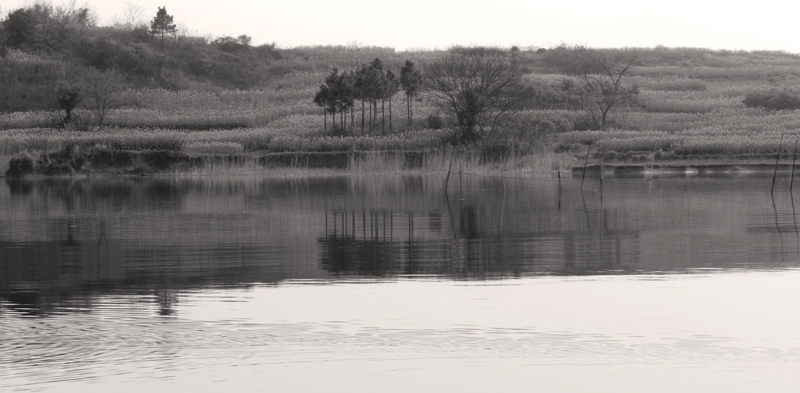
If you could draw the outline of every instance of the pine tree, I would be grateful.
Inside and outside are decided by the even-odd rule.
[[[385,100],[389,101],[389,128],[390,134],[393,130],[392,121],[392,99],[395,94],[399,91],[399,82],[396,76],[392,70],[388,69],[384,76],[384,94]]]
[[[367,94],[366,77],[367,70],[366,66],[362,66],[362,68],[355,72],[354,79],[354,98],[361,100],[361,134],[363,137],[365,130],[365,103],[367,98]]]
[[[164,43],[164,36],[167,34],[176,34],[176,26],[173,22],[173,16],[167,14],[166,7],[159,7],[157,14],[153,21],[151,22],[151,26],[150,33],[154,35],[161,35],[161,48],[163,51]]]
[[[371,106],[370,133],[373,129],[373,126],[377,119],[377,103],[380,99],[383,104],[384,94],[384,73],[382,61],[379,58],[375,58],[368,68],[367,81],[368,94],[371,101]],[[382,118],[382,129],[383,127],[383,116]]]
[[[407,60],[404,66],[401,70],[400,83],[406,95],[407,101],[407,123],[410,128],[412,125],[412,100],[418,93],[423,81],[421,72],[417,69],[412,61]]]
[[[313,100],[314,103],[323,108],[324,120],[324,133],[327,133],[327,123],[328,101],[330,93],[329,89],[327,85],[324,84],[320,86],[320,90],[316,94]]]

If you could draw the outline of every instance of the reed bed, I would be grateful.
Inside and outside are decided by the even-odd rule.
[[[235,142],[217,142],[193,142],[185,143],[182,147],[182,151],[189,153],[207,154],[226,155],[244,153],[244,147],[241,143]]]
[[[213,156],[201,157],[201,162],[196,166],[175,171],[171,174],[199,176],[260,174],[258,175],[297,176],[341,174],[398,174],[409,173],[446,174],[447,172],[479,175],[505,175],[528,176],[549,175],[557,171],[571,169],[575,159],[568,154],[548,152],[541,152],[530,154],[514,154],[501,161],[488,161],[477,151],[454,148],[446,148],[421,151],[369,151],[351,155],[345,169],[316,168],[308,166],[305,160],[293,160],[291,165],[277,166],[266,164],[262,156],[252,155],[240,155],[231,157]],[[406,154],[417,158],[410,161]],[[310,154],[307,152],[296,152],[300,155]]]
[[[457,172],[477,174],[548,174],[556,171],[570,169],[574,163],[574,158],[566,154],[557,153],[547,150],[531,153],[513,153],[501,160],[486,160],[481,151],[458,149],[460,148],[447,148],[427,152],[423,157],[421,171],[429,173],[438,173]]]
[[[619,153],[660,151],[671,152],[676,155],[767,155],[777,153],[780,145],[782,153],[789,153],[792,147],[787,142],[787,138],[791,139],[800,134],[800,128],[792,129],[775,128],[755,133],[748,130],[738,129],[727,129],[717,126],[695,129],[671,133],[660,131],[629,131],[611,130],[603,132],[573,132],[560,135],[557,139],[563,146],[577,143],[591,145],[591,150],[597,152],[614,152]],[[785,143],[780,144],[782,137]]]
[[[384,135],[339,137],[302,134],[295,128],[283,128],[262,127],[226,130],[198,131],[163,129],[109,128],[98,131],[73,131],[44,128],[0,130],[0,154],[12,155],[27,151],[49,151],[56,150],[68,145],[88,146],[100,144],[123,150],[143,150],[147,149],[184,151],[208,154],[226,154],[251,151],[291,152],[304,151],[313,152],[367,150],[411,150],[432,148],[440,145],[452,133],[448,130],[423,130]]]
[[[348,167],[348,172],[353,173],[399,173],[408,169],[404,155],[404,152],[372,152],[358,156],[352,155]]]
[[[269,145],[269,150],[278,152],[283,151],[339,151],[362,150],[411,150],[427,148],[441,145],[443,141],[451,135],[451,130],[422,130],[420,131],[411,131],[395,134],[368,136],[319,136],[305,137],[287,133],[275,137]]]

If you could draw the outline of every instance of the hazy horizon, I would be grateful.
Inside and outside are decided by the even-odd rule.
[[[267,4],[245,0],[228,0],[223,8],[211,1],[160,0],[77,0],[76,7],[86,6],[95,12],[99,25],[111,25],[122,19],[126,9],[136,6],[140,8],[139,22],[150,23],[160,6],[165,7],[177,25],[190,35],[217,37],[247,35],[252,37],[254,45],[274,43],[281,48],[323,45],[375,46],[390,47],[400,51],[446,49],[454,45],[470,45],[536,47],[553,47],[563,44],[596,47],[687,47],[735,50],[779,50],[800,54],[800,42],[791,38],[796,34],[792,18],[800,6],[768,0],[756,8],[683,0],[662,4],[647,4],[626,0],[612,0],[602,3],[583,1],[570,3],[495,1],[490,8],[483,2],[446,0],[435,3],[411,0],[398,4],[394,11],[363,0],[341,2],[334,5],[318,0],[303,0],[281,4]],[[10,11],[36,2],[31,0],[7,0],[0,8],[3,18]],[[66,1],[48,1],[55,6],[70,4]]]

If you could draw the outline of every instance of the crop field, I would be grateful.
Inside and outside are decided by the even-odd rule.
[[[360,106],[346,116],[346,131],[337,136],[329,134],[334,120],[313,103],[314,95],[334,66],[343,71],[353,70],[377,57],[397,72],[405,60],[412,60],[423,66],[446,52],[398,52],[384,48],[311,47],[286,50],[293,53],[274,65],[291,71],[260,90],[198,90],[128,89],[119,93],[123,105],[108,114],[103,128],[84,131],[58,129],[54,127],[64,115],[61,111],[0,112],[0,155],[3,159],[20,154],[56,150],[68,144],[109,146],[121,149],[165,149],[197,154],[247,154],[253,152],[267,152],[383,150],[436,150],[442,147],[451,132],[428,128],[426,117],[442,113],[426,91],[413,100],[414,124],[406,126],[406,97],[401,91],[386,103],[384,123],[379,115],[371,130],[368,119],[362,132]],[[547,135],[536,154],[560,151],[629,152],[667,152],[673,156],[708,155],[775,154],[780,143],[782,151],[793,148],[794,138],[800,134],[800,111],[770,111],[745,107],[742,101],[745,95],[786,87],[800,87],[800,56],[776,52],[723,52],[662,49],[640,50],[643,54],[662,57],[635,67],[623,83],[638,85],[639,93],[635,104],[611,112],[612,129],[604,131],[570,131]],[[530,68],[522,83],[546,82],[553,83],[576,77],[545,71],[537,66],[537,53],[521,52]],[[527,112],[570,119],[574,123],[590,114],[585,110],[546,110],[528,107]],[[86,109],[76,111],[76,118],[91,118],[91,113]],[[391,105],[391,130],[388,109]],[[322,131],[326,122],[329,133]]]

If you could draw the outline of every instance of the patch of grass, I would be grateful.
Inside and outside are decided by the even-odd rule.
[[[244,153],[244,147],[241,143],[233,142],[227,142],[213,141],[211,142],[190,142],[184,144],[182,150],[188,153],[211,154],[224,155]]]

